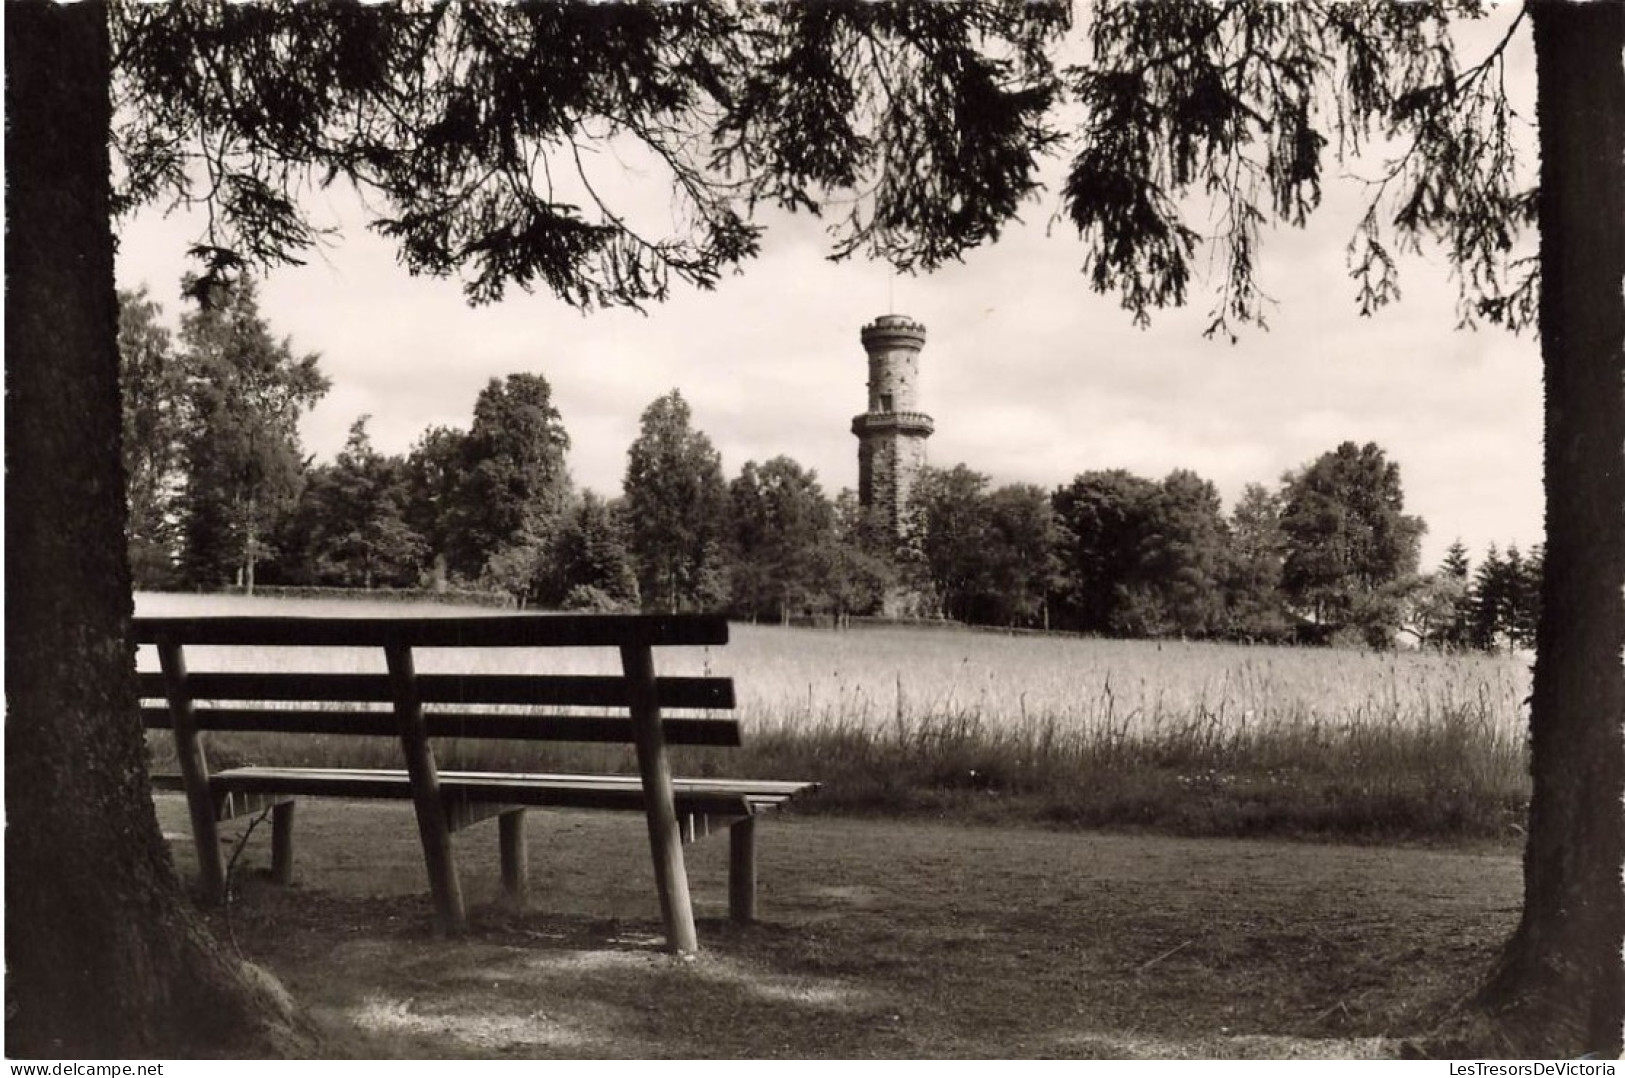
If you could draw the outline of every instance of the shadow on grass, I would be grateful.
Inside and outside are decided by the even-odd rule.
[[[532,835],[536,890],[527,910],[493,903],[489,852],[470,842],[464,872],[471,899],[471,931],[457,938],[436,938],[410,842],[410,812],[312,801],[300,886],[279,889],[259,877],[261,856],[251,850],[229,925],[245,956],[272,969],[312,1012],[334,1056],[589,1058],[1205,1058],[1394,1056],[1405,1039],[1426,1035],[1475,984],[1515,919],[1518,869],[1511,854],[1185,839],[893,820],[789,817],[764,828],[760,861],[765,923],[741,927],[726,921],[726,842],[688,848],[703,953],[688,961],[664,953],[640,818],[627,814],[546,814]]]

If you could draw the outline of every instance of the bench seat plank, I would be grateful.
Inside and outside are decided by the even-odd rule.
[[[641,810],[646,806],[643,787],[638,776],[469,772],[444,771],[439,774],[440,793],[446,799],[532,807],[545,807]],[[220,771],[210,777],[210,788],[219,792],[367,798],[409,799],[412,791],[406,770],[242,767]],[[777,781],[673,780],[674,799],[679,812],[704,815],[741,816],[772,808],[817,785]]]
[[[821,783],[777,780],[741,780],[698,778],[676,778],[673,782],[682,788],[699,791],[735,793],[752,798],[789,798],[817,792]],[[211,776],[211,782],[220,782],[240,776],[248,776],[239,788],[247,789],[246,783],[271,781],[258,777],[278,774],[305,775],[317,780],[328,775],[405,775],[401,769],[289,768],[243,767],[220,771]],[[641,787],[638,776],[606,775],[590,776],[577,774],[463,772],[441,772],[445,778],[476,777],[515,778],[531,782],[549,782],[566,783],[581,780]],[[184,780],[179,774],[159,773],[150,778],[155,788],[173,792],[185,792]]]
[[[223,821],[260,813],[281,804],[291,803],[293,796],[288,794],[253,792],[238,790],[221,789],[214,802],[214,808],[217,819]],[[186,794],[186,785],[182,775],[170,773],[161,773],[150,776],[152,787],[158,791]]]

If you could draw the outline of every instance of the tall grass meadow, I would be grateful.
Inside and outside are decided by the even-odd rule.
[[[1311,835],[1369,840],[1491,838],[1515,834],[1527,804],[1528,658],[1504,655],[1385,652],[1003,634],[950,628],[887,626],[843,630],[734,625],[726,648],[665,648],[656,656],[659,673],[732,675],[746,744],[742,749],[675,749],[678,773],[820,780],[825,788],[806,810],[940,815],[1216,835]],[[333,736],[212,735],[210,762],[401,766],[391,741]],[[630,747],[452,741],[437,747],[443,769],[636,771]],[[454,607],[141,594],[137,613],[469,614]],[[383,671],[382,654],[336,650],[200,648],[188,652],[189,668]],[[619,667],[613,651],[565,649],[503,655],[424,651],[416,659],[421,671],[514,670],[542,662],[545,673],[614,673]],[[163,771],[172,757],[167,734],[153,734],[154,766]],[[156,657],[143,650],[141,668],[156,669]]]

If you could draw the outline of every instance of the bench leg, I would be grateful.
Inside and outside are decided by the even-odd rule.
[[[447,809],[440,793],[438,774],[418,695],[411,647],[393,642],[386,646],[386,660],[389,672],[395,717],[411,785],[414,806],[438,930],[441,934],[458,934],[466,929],[466,912],[451,842]]]
[[[182,647],[173,640],[159,640],[158,648],[174,730],[177,759],[184,781],[193,838],[198,860],[199,882],[205,904],[216,905],[225,902],[228,884],[225,860],[220,849],[218,806],[210,786],[207,759],[194,717]]]
[[[729,830],[730,841],[729,896],[730,917],[735,923],[746,924],[755,921],[757,912],[756,893],[756,874],[755,817],[748,816],[732,824]]]
[[[528,882],[528,868],[525,835],[525,812],[521,809],[502,813],[498,818],[501,873],[503,888],[510,902],[521,909],[526,903]]]
[[[621,648],[623,666],[631,696],[630,703],[655,876],[669,949],[679,954],[697,954],[698,945],[682,845],[682,836],[676,815],[670,769],[664,741],[650,646],[628,645]]]
[[[293,851],[293,831],[296,802],[287,800],[272,807],[272,864],[271,871],[274,882],[280,885],[290,885],[293,881],[294,870]]]

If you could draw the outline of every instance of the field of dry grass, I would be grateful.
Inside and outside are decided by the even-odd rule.
[[[1516,833],[1528,795],[1525,740],[1528,662],[1511,656],[1339,650],[1005,635],[945,628],[876,627],[844,631],[736,625],[726,648],[671,649],[660,657],[663,673],[722,673],[735,678],[746,735],[745,750],[685,752],[676,762],[689,773],[822,779],[824,811],[919,813],[1153,829],[1191,835],[1295,834],[1366,838],[1496,838]],[[630,751],[591,746],[542,748],[486,745],[444,747],[446,764],[521,769],[632,770]],[[393,763],[393,745],[308,738],[225,740],[216,751],[221,761]],[[140,613],[257,612],[332,614],[404,612],[402,605],[192,596],[138,596]],[[381,655],[307,652],[270,656],[217,649],[192,656],[193,669],[276,663],[307,669],[382,669]],[[546,655],[557,672],[612,672],[613,653]],[[454,669],[467,655],[422,654],[420,670]],[[455,607],[416,606],[411,613],[460,613]],[[504,662],[535,661],[522,652]]]

